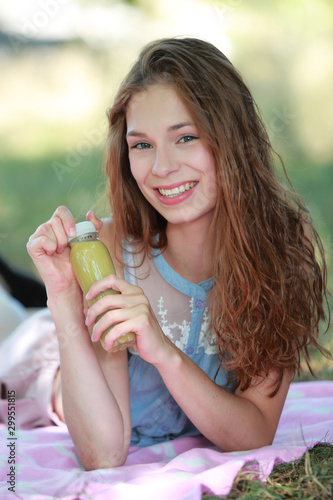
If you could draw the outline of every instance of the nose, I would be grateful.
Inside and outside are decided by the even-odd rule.
[[[180,166],[179,162],[171,150],[167,147],[156,148],[156,150],[152,171],[153,174],[159,177],[167,177],[171,173],[179,170]]]

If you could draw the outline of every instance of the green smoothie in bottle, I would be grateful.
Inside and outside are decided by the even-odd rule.
[[[97,232],[93,223],[87,221],[76,224],[76,234],[74,238],[69,238],[70,254],[70,259],[77,279],[84,294],[86,294],[93,283],[111,274],[116,274],[112,260],[108,250],[104,244],[97,237]],[[124,334],[114,342],[114,345],[110,352],[115,352],[135,343],[136,337],[134,333]],[[87,302],[90,306],[105,295],[121,293],[110,289],[100,293],[97,297]],[[111,325],[102,335],[100,342],[105,350],[105,337],[113,327]],[[98,321],[102,315],[97,318]]]

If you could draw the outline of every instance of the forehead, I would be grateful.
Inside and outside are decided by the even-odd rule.
[[[155,84],[144,90],[140,91],[133,95],[128,104],[126,114],[127,126],[132,128],[142,123],[152,123],[156,120],[161,121],[168,121],[190,119],[190,113],[180,96],[172,85],[164,84]]]

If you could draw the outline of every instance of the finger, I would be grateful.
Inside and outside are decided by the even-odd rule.
[[[135,294],[144,294],[141,288],[135,285],[129,283],[116,275],[111,274],[106,277],[99,280],[92,285],[89,290],[86,296],[86,300],[90,300],[94,298],[100,293],[107,290],[111,289],[126,295]]]
[[[59,206],[54,213],[51,219],[52,221],[52,218],[57,217],[61,220],[64,230],[67,235],[71,237],[75,236],[75,220],[72,214],[68,208],[64,206]]]
[[[137,336],[140,332],[139,321],[137,316],[133,316],[124,321],[117,323],[112,329],[105,337],[104,341],[105,349],[110,350],[112,349],[115,341],[123,335],[130,333],[135,333]]]
[[[136,306],[140,304],[148,302],[148,299],[141,295],[126,295],[116,293],[118,294],[111,294],[105,295],[96,301],[88,310],[86,316],[86,325],[89,326],[93,324],[99,316],[107,311],[117,309],[131,308]]]
[[[54,216],[50,221],[50,225],[54,234],[54,236],[57,242],[57,247],[56,251],[60,254],[64,252],[68,245],[68,235],[64,226],[63,220],[58,216]]]
[[[75,222],[69,210],[65,207],[58,207],[49,221],[39,226],[35,232],[29,239],[27,247],[30,254],[30,250],[36,254],[45,253],[50,256],[56,252],[60,254],[64,251],[68,244],[68,232],[74,231],[75,235]]]
[[[57,247],[57,243],[56,240],[49,237],[45,235],[35,236],[30,237],[27,246],[27,250],[30,256],[33,258],[39,257],[45,254],[49,256],[53,255],[56,251]]]
[[[27,247],[29,253],[37,254],[48,253],[46,254],[51,255],[56,251],[57,247],[57,240],[54,232],[50,223],[46,222],[48,223],[41,224],[36,230],[34,234],[30,236]]]
[[[38,227],[35,233],[32,238],[36,237],[41,238],[45,238],[49,239],[52,243],[51,247],[46,241],[47,247],[53,248],[52,252],[62,253],[68,244],[68,240],[67,235],[63,226],[61,219],[57,216],[52,216],[52,218],[47,222]]]
[[[97,217],[93,211],[91,210],[89,210],[86,216],[86,220],[92,222],[93,222],[94,225],[98,233],[99,232],[100,232],[103,226],[103,221]]]
[[[104,313],[94,326],[92,332],[92,340],[95,342],[99,340],[105,331],[112,327],[112,333],[114,328],[120,324],[126,323],[130,319],[135,317],[135,312],[130,309],[115,309]],[[114,340],[117,338],[117,334],[118,330],[116,332]],[[122,327],[121,330],[122,331],[124,327]]]

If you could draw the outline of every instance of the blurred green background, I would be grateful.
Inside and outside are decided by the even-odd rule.
[[[104,199],[104,178],[102,170],[103,145],[106,132],[106,111],[121,80],[143,44],[159,37],[181,35],[198,36],[214,43],[228,56],[240,71],[251,90],[261,111],[275,149],[281,154],[295,188],[309,207],[326,251],[331,290],[333,283],[332,244],[333,226],[333,2],[329,0],[126,0],[0,0],[0,253],[11,264],[30,273],[36,273],[26,251],[25,244],[38,225],[48,219],[59,204],[66,204],[77,218],[81,218],[94,205],[100,216],[107,215],[108,209]],[[325,339],[325,345],[332,351],[332,332]]]

